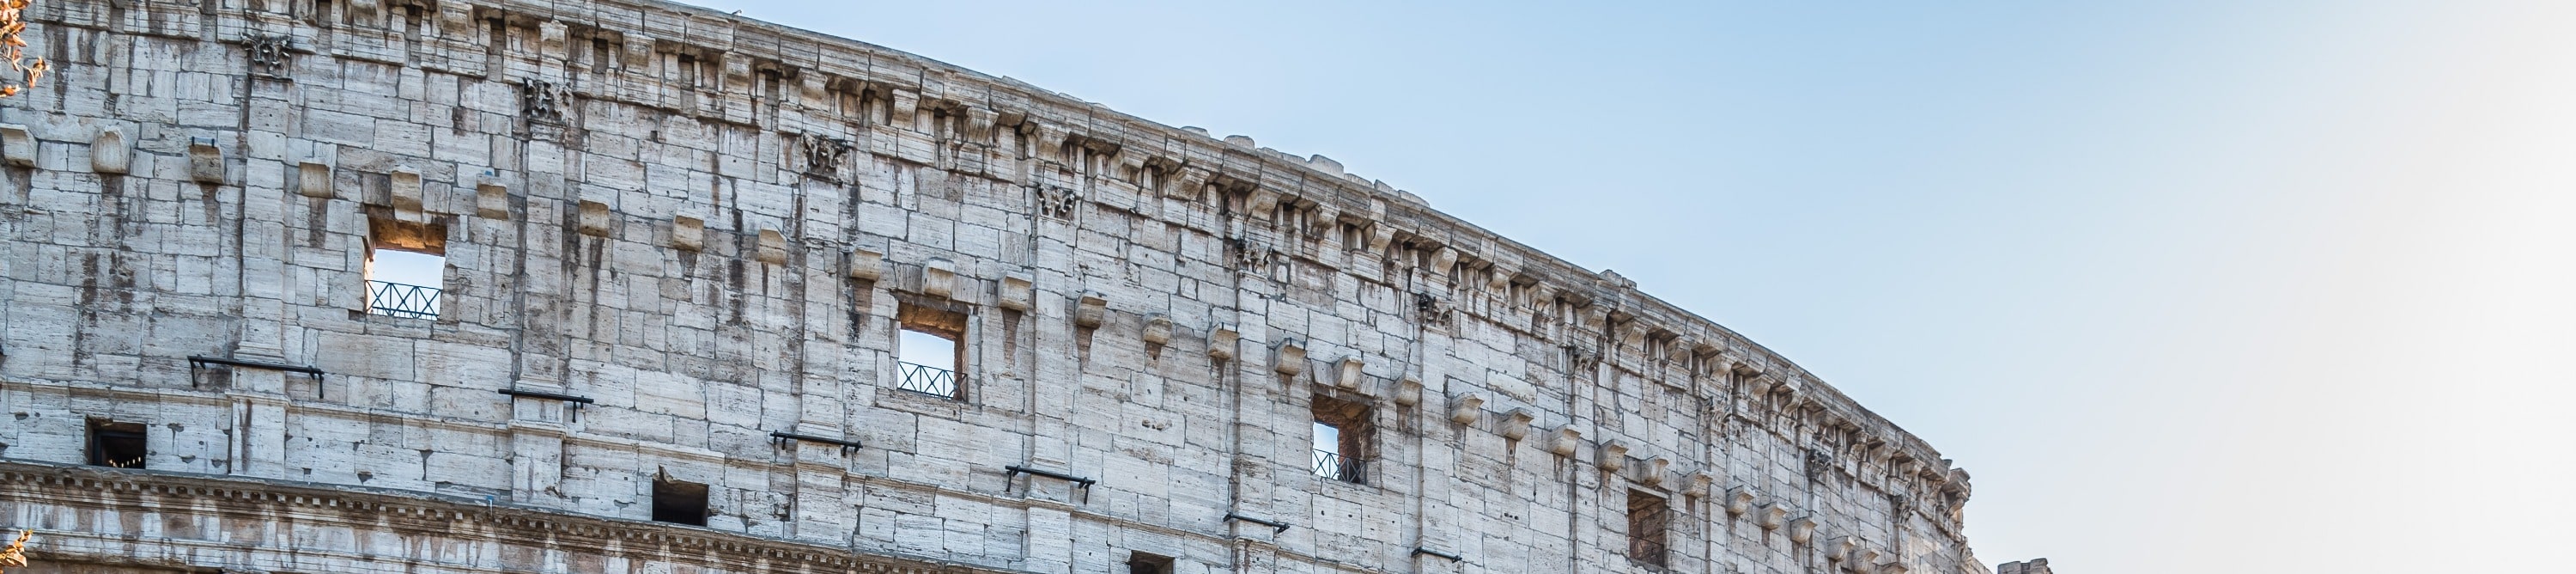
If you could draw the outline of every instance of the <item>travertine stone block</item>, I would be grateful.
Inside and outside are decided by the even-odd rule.
[[[1032,278],[1027,273],[1013,272],[1004,275],[998,283],[997,305],[1003,308],[1024,312],[1033,310],[1035,297]]]
[[[1739,516],[1749,513],[1754,507],[1756,495],[1750,487],[1739,487],[1729,488],[1725,493],[1724,506],[1727,514],[1731,516]]]
[[[1208,354],[1217,361],[1230,361],[1237,355],[1237,349],[1240,339],[1240,334],[1232,324],[1220,323],[1211,328],[1209,337]]]
[[[1636,482],[1651,487],[1660,487],[1664,485],[1672,461],[1667,457],[1659,455],[1646,460],[1637,470]]]
[[[409,166],[396,166],[389,175],[389,189],[392,206],[399,211],[416,212],[422,211],[425,203],[423,179],[419,169]]]
[[[132,160],[132,143],[124,128],[119,126],[112,126],[101,129],[93,140],[90,151],[92,172],[104,174],[127,174]]]
[[[1802,516],[1788,521],[1787,526],[1789,538],[1794,542],[1800,544],[1805,544],[1810,542],[1816,527],[1816,521],[1811,517]]]
[[[38,149],[37,140],[31,135],[27,126],[16,124],[0,124],[0,160],[4,160],[7,165],[15,167],[35,167]]]
[[[1174,325],[1168,316],[1158,313],[1148,315],[1145,320],[1141,337],[1145,343],[1158,346],[1168,344],[1173,337]]]
[[[774,229],[760,229],[757,234],[757,258],[762,262],[773,265],[782,265],[787,263],[789,254],[789,246],[782,233]],[[944,277],[940,284],[939,292],[933,294],[937,296],[946,296],[953,282],[953,273]],[[945,263],[945,260],[933,260],[937,263]]]
[[[1356,390],[1362,388],[1365,378],[1362,359],[1356,356],[1350,356],[1337,361],[1334,382],[1335,386],[1343,389]]]
[[[507,186],[495,177],[488,174],[476,183],[476,197],[477,215],[484,218],[505,220],[511,218],[510,201]]]
[[[1472,425],[1482,418],[1483,412],[1482,407],[1486,400],[1480,395],[1476,393],[1465,393],[1453,398],[1450,402],[1449,418],[1452,422],[1463,425]]]
[[[1419,405],[1424,388],[1423,383],[1418,378],[1411,375],[1406,375],[1396,383],[1391,399],[1398,405],[1408,407]]]
[[[299,194],[309,197],[329,199],[336,195],[331,166],[327,161],[317,157],[309,157],[298,163],[298,179],[297,190]]]
[[[604,237],[609,234],[612,220],[608,206],[603,202],[585,200],[578,203],[577,208],[578,230],[580,234],[598,237]]]
[[[1515,408],[1504,415],[1498,434],[1507,440],[1516,442],[1525,439],[1530,433],[1536,419],[1536,413],[1529,408]]]
[[[1563,457],[1574,457],[1583,442],[1582,432],[1569,425],[1557,427],[1547,447],[1548,452]]]
[[[673,219],[670,243],[671,248],[687,251],[699,251],[703,249],[705,236],[704,223],[702,219],[688,216],[678,216]]]
[[[1292,337],[1283,337],[1275,345],[1272,353],[1273,370],[1279,374],[1293,377],[1303,373],[1306,369],[1306,350],[1302,341]]]
[[[208,137],[192,137],[188,151],[189,178],[193,181],[203,184],[221,184],[225,182],[225,164],[222,152],[216,145],[214,138]]]
[[[1611,440],[1600,445],[1596,450],[1596,464],[1605,472],[1616,473],[1627,467],[1627,458],[1630,448],[1623,441]]]
[[[851,249],[848,257],[849,261],[849,278],[868,281],[876,281],[881,279],[885,265],[884,254],[881,250],[860,247]]]
[[[1095,292],[1086,291],[1080,294],[1075,300],[1074,321],[1078,327],[1095,329],[1104,324],[1107,314],[1105,297]]]
[[[946,298],[954,294],[957,280],[956,267],[954,263],[944,258],[935,258],[926,260],[922,268],[922,293],[933,297]]]
[[[1767,531],[1777,530],[1785,525],[1788,511],[1785,507],[1778,503],[1760,505],[1754,509],[1753,514],[1757,526]]]

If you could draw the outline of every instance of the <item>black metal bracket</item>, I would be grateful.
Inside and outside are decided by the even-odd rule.
[[[1458,562],[1464,560],[1461,556],[1440,551],[1432,550],[1426,547],[1418,547],[1412,550],[1411,555],[1429,555],[1446,559],[1453,562]]]
[[[508,396],[563,401],[577,413],[582,405],[596,402],[593,398],[553,393],[512,389],[500,389],[497,393]]]
[[[1230,512],[1223,518],[1228,521],[1233,521],[1238,520],[1268,526],[1274,528],[1274,535],[1282,533],[1291,528],[1290,524],[1283,522],[1279,522],[1240,515],[1235,513]]]
[[[189,356],[188,360],[191,370],[191,387],[196,387],[196,373],[203,365],[210,364],[240,368],[253,368],[305,374],[314,378],[317,382],[316,391],[317,398],[321,397],[322,387],[318,383],[322,382],[325,376],[324,372],[314,367],[237,360],[228,358],[201,356]]]
[[[553,393],[512,389],[501,389],[497,393],[512,396],[555,400],[581,404],[587,404],[596,402],[593,398]]]
[[[853,441],[774,431],[770,436],[779,441],[801,441],[822,443],[840,446],[845,454],[850,451],[863,448],[861,442]]]
[[[1095,479],[1077,476],[1040,469],[1011,465],[1006,467],[1005,493],[1009,490],[1010,484],[1018,474],[1027,474],[1049,477],[1076,483],[1083,493],[1083,503],[1087,504],[1090,487],[1097,482]]]

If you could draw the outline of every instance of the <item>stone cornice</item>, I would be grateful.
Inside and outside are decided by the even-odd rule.
[[[215,502],[222,513],[289,512],[301,514],[299,520],[332,520],[335,515],[364,515],[363,519],[342,520],[351,528],[390,528],[438,535],[473,528],[489,529],[505,542],[596,548],[608,544],[656,546],[670,551],[670,558],[730,571],[743,571],[742,565],[758,561],[787,562],[801,566],[794,571],[905,574],[1016,574],[1022,571],[968,565],[923,557],[897,555],[660,523],[603,518],[508,504],[492,504],[452,496],[348,486],[329,486],[252,478],[118,469],[12,460],[0,461],[0,492],[11,492],[14,505],[37,504],[129,510],[146,501],[167,512],[175,501]]]

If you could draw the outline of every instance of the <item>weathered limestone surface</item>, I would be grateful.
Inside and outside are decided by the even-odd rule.
[[[1668,571],[1696,573],[1986,573],[1960,534],[1969,478],[1936,451],[1760,345],[1647,295],[1619,275],[1582,269],[1435,211],[1412,194],[1344,172],[1338,163],[1148,122],[1037,88],[870,45],[650,0],[52,0],[38,4],[28,38],[59,70],[0,112],[0,433],[0,523],[44,529],[38,572],[1113,572],[1133,550],[1175,557],[1179,572],[1614,572],[1655,570],[1629,557],[1627,501],[1632,489],[1670,500]],[[446,233],[443,310],[432,320],[367,313],[364,272],[372,220],[435,224]],[[903,301],[937,301],[966,312],[963,401],[897,390],[892,352]],[[1368,405],[1376,441],[1366,485],[1313,476],[1308,421],[1318,392]],[[80,466],[90,418],[148,424],[148,471]],[[707,528],[647,522],[654,476],[713,485]],[[252,368],[190,367],[190,355],[317,367],[323,377]],[[773,431],[858,441],[863,448],[771,440]],[[1015,465],[1098,479],[1093,487],[1003,470]],[[588,404],[501,394],[503,388],[586,397]]]

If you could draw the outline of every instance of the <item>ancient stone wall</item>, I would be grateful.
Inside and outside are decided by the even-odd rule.
[[[873,46],[652,0],[546,1],[325,0],[45,0],[28,35],[59,71],[0,111],[0,412],[0,521],[44,530],[48,568],[276,572],[1122,572],[1131,559],[1169,557],[1175,572],[1985,572],[1959,533],[1969,480],[1930,447],[1742,336],[1641,293],[1618,274],[1584,270],[1433,210],[1417,197],[1310,158],[1141,120],[1049,91]],[[429,312],[391,312],[369,282],[371,248],[443,253],[439,301]],[[898,332],[912,322],[960,342],[951,389],[926,394],[895,357]],[[707,485],[704,527],[653,522],[657,483]],[[141,469],[89,467],[103,430],[133,428],[146,440]],[[1317,470],[1317,417],[1338,421],[1351,464]]]

